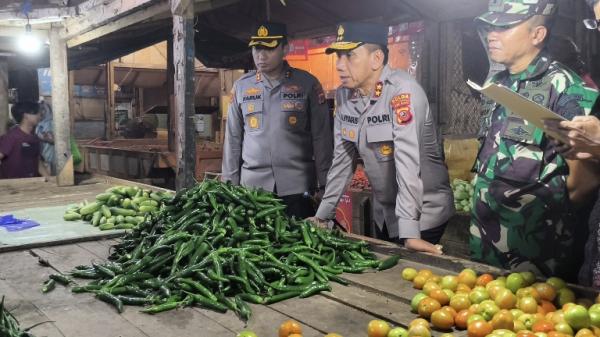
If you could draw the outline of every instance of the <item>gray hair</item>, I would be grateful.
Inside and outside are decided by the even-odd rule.
[[[593,7],[597,5],[599,2],[600,4],[600,0],[586,0],[587,4],[593,9]]]

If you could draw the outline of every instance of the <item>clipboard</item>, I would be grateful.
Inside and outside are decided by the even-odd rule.
[[[515,92],[504,86],[493,84],[489,84],[482,87],[468,79],[467,84],[472,88],[492,99],[509,110],[517,114],[530,123],[541,129],[550,136],[564,143],[568,143],[568,140],[562,135],[553,131],[544,129],[544,120],[554,120],[565,121],[568,120],[545,107]]]

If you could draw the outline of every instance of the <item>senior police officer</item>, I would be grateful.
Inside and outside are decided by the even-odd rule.
[[[575,253],[574,232],[576,223],[572,203],[584,199],[589,187],[586,179],[591,173],[585,163],[569,161],[555,151],[555,146],[546,136],[543,131],[528,123],[519,116],[488,99],[484,104],[485,112],[480,133],[480,147],[474,170],[476,174],[474,200],[470,230],[470,248],[474,258],[502,268],[516,270],[529,270],[549,276],[555,275],[574,280],[579,264]],[[595,90],[585,87],[581,78],[563,65],[553,61],[544,48],[557,7],[556,0],[491,0],[488,12],[477,18],[491,60],[504,65],[507,69],[491,77],[488,82],[500,84],[552,110],[567,119],[590,114],[598,94]]]
[[[405,71],[391,69],[387,64],[387,27],[379,24],[352,22],[338,25],[337,40],[325,51],[329,53],[336,52],[338,56],[336,65],[342,84],[337,91],[334,127],[334,156],[324,197],[313,221],[322,225],[326,219],[334,218],[336,206],[352,174],[352,161],[359,155],[364,162],[365,170],[371,184],[376,207],[374,217],[379,229],[378,234],[386,239],[401,240],[410,248],[437,254],[441,252],[436,246],[444,231],[445,225],[454,212],[453,196],[450,188],[447,168],[444,163],[441,142],[425,93],[415,80]]]
[[[327,172],[330,167],[333,147],[331,119],[323,90],[318,80],[308,72],[290,67],[283,59],[288,49],[285,25],[276,23],[266,23],[259,26],[249,44],[257,70],[247,73],[235,83],[228,112],[222,170],[222,180],[253,187],[258,187],[275,192],[282,198],[288,207],[288,214],[303,218],[315,214],[310,195],[315,193],[317,187],[324,189],[326,182]]]

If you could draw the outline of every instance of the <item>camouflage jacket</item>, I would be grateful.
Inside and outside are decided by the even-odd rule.
[[[477,174],[472,215],[470,247],[474,258],[506,269],[529,269],[544,274],[572,274],[573,261],[569,261],[572,247],[572,236],[573,222],[569,214],[571,209],[566,184],[569,169],[566,160],[554,151],[554,145],[541,129],[537,128],[490,99],[484,102],[486,114],[482,120],[480,135],[481,144],[474,169]],[[552,62],[546,53],[541,53],[524,72],[512,75],[507,71],[500,72],[487,81],[503,85],[567,118],[594,113],[592,109],[598,95],[596,90],[585,87],[581,78],[558,62]]]

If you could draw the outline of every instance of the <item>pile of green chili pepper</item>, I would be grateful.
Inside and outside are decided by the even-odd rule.
[[[0,336],[5,337],[33,337],[33,335],[27,331],[33,327],[25,329],[21,329],[18,320],[10,312],[4,305],[4,295],[0,302]]]
[[[247,303],[268,304],[295,297],[304,298],[330,289],[329,281],[347,284],[339,275],[345,272],[360,273],[369,268],[384,270],[398,263],[399,255],[380,261],[370,251],[366,242],[349,240],[338,231],[315,228],[308,221],[287,217],[283,203],[271,193],[208,180],[179,193],[150,218],[125,236],[121,242],[114,246],[108,262],[77,267],[69,274],[74,278],[92,279],[89,284],[73,286],[72,292],[92,292],[101,300],[113,304],[120,313],[125,305],[146,305],[142,311],[151,314],[191,305],[196,305],[221,312],[232,310],[245,320],[252,315]],[[70,276],[55,274],[49,279],[65,285],[72,283]]]

